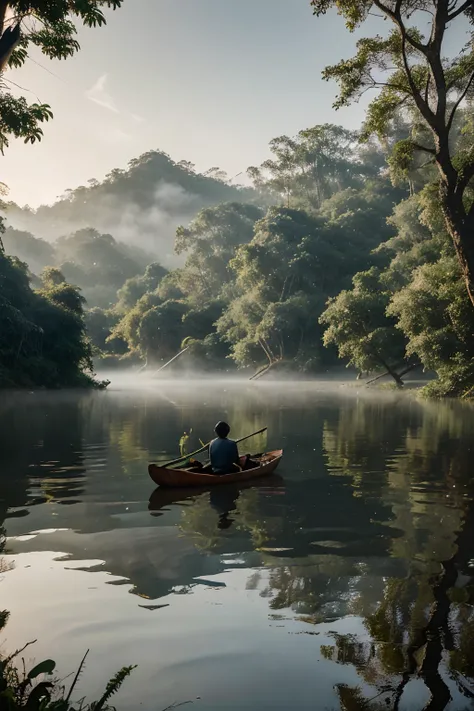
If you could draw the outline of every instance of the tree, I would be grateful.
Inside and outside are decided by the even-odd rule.
[[[256,189],[265,190],[281,197],[286,207],[319,208],[324,200],[337,191],[358,184],[362,175],[366,176],[374,172],[360,161],[354,148],[356,143],[356,134],[340,126],[329,124],[322,124],[299,132],[295,139],[284,135],[270,141],[270,149],[274,157],[265,161],[260,168],[252,166],[247,171],[254,184]]]
[[[372,263],[371,250],[378,244],[377,229],[367,230],[368,224],[354,208],[355,197],[349,191],[343,208],[339,212],[334,204],[334,220],[300,210],[273,207],[256,225],[254,237],[250,243],[240,247],[230,265],[236,278],[231,290],[228,307],[218,322],[218,333],[232,345],[232,357],[241,365],[256,364],[266,359],[270,365],[287,358],[304,368],[318,367],[324,359],[321,336],[318,320],[328,296],[334,296],[340,288],[350,285],[350,280],[354,273]]]
[[[106,24],[103,8],[110,8],[114,10],[121,7],[123,0],[72,0],[68,2],[61,0],[34,0],[26,2],[22,0],[0,0],[0,149],[2,153],[9,144],[9,136],[20,138],[32,143],[42,139],[43,132],[39,125],[53,117],[49,105],[36,103],[28,104],[24,97],[16,98],[7,90],[3,73],[8,65],[17,68],[22,67],[28,58],[30,45],[38,47],[49,59],[67,59],[79,51],[80,46],[75,36],[77,32],[75,20],[81,21],[85,26],[92,27],[101,26]]]
[[[161,282],[168,273],[166,269],[157,262],[147,265],[145,272],[142,276],[137,276],[127,279],[124,284],[117,293],[118,301],[114,309],[120,313],[124,313],[135,306],[139,299],[148,292],[152,292],[156,290]]]
[[[412,136],[395,144],[392,160],[401,170],[410,168],[415,153],[421,152],[437,165],[439,176],[439,197],[448,231],[452,240],[471,302],[474,306],[474,202],[471,189],[474,176],[473,132],[457,150],[453,149],[451,138],[456,115],[463,103],[474,94],[474,49],[471,42],[454,57],[445,58],[443,47],[447,29],[457,20],[458,27],[474,25],[474,0],[363,0],[357,1],[311,0],[316,15],[322,15],[334,6],[345,19],[347,28],[352,31],[362,25],[373,9],[393,24],[393,29],[384,37],[378,35],[358,40],[356,57],[326,68],[323,78],[338,80],[340,92],[335,104],[336,109],[348,105],[368,89],[379,89],[379,93],[369,106],[363,135],[386,134],[394,114],[401,109],[413,117]],[[431,14],[429,37],[424,37],[419,27],[410,23],[420,18],[424,19]]]
[[[251,241],[256,221],[262,217],[262,211],[257,206],[238,203],[224,203],[217,206],[201,210],[188,227],[179,226],[176,233],[175,250],[177,254],[187,253],[186,263],[179,280],[183,291],[193,295],[193,299],[201,303],[203,298],[208,300],[218,297],[224,285],[232,279],[233,275],[229,267],[229,263],[239,246]]]
[[[36,386],[51,387],[86,386],[97,385],[92,379],[92,349],[86,336],[83,307],[84,300],[77,288],[66,283],[64,277],[57,268],[49,268],[43,271],[41,290],[33,291],[30,286],[27,266],[15,258],[0,254],[0,387]]]
[[[320,317],[320,322],[328,326],[324,336],[325,345],[337,345],[340,357],[348,359],[348,363],[355,366],[361,371],[372,371],[382,369],[390,374],[398,385],[404,385],[397,371],[397,366],[404,361],[404,340],[402,334],[396,328],[395,318],[387,319],[386,310],[390,303],[391,293],[382,289],[377,268],[359,273],[353,278],[353,290],[343,291],[335,298],[329,301],[327,309]]]
[[[397,328],[404,333],[408,340],[407,347],[407,355],[416,355],[427,369],[434,370],[439,378],[427,386],[427,392],[432,395],[443,396],[459,396],[471,392],[474,381],[474,344],[472,311],[469,300],[465,298],[465,289],[457,260],[453,257],[444,257],[433,264],[427,264],[414,271],[413,277],[409,284],[393,296],[387,313],[397,319]]]
[[[55,244],[56,250],[55,260],[68,280],[81,286],[84,290],[84,295],[91,306],[109,307],[116,300],[117,290],[121,288],[126,280],[142,273],[149,258],[147,254],[138,248],[133,248],[121,242],[116,241],[110,234],[101,234],[95,229],[90,228],[79,230],[72,234],[58,239]]]
[[[27,263],[31,272],[38,274],[48,265],[54,263],[55,255],[54,247],[49,243],[42,239],[38,239],[28,232],[7,228],[2,237],[5,253],[17,256],[20,260]]]
[[[222,314],[225,304],[221,301],[215,300],[207,303],[199,308],[188,311],[182,318],[184,332],[186,338],[190,338],[200,340],[215,332],[215,324]]]
[[[154,307],[145,313],[140,322],[138,329],[139,348],[147,363],[174,356],[179,351],[184,334],[182,320],[187,310],[186,304],[178,301],[168,301],[161,305]]]
[[[391,256],[391,261],[381,276],[381,280],[386,288],[394,292],[406,285],[410,282],[414,269],[426,263],[431,263],[438,260],[443,249],[450,246],[445,233],[441,234],[432,230],[422,218],[423,205],[422,194],[418,194],[402,201],[397,205],[387,222],[398,230],[394,236],[380,245],[377,250],[378,254]]]

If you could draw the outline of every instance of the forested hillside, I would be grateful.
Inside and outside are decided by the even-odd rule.
[[[388,257],[377,249],[381,243],[396,236],[395,226],[387,222],[397,202],[410,194],[408,186],[392,186],[386,167],[386,147],[376,144],[360,149],[356,134],[335,125],[321,125],[300,132],[295,138],[279,137],[270,143],[272,158],[248,171],[253,180],[257,197],[252,203],[228,202],[202,210],[192,222],[176,229],[175,252],[186,257],[183,266],[165,273],[155,265],[140,277],[126,280],[114,306],[106,310],[95,308],[88,315],[89,330],[94,343],[106,356],[137,357],[154,369],[184,349],[183,366],[209,370],[250,367],[252,373],[259,368],[280,366],[307,373],[321,373],[337,361],[336,350],[323,347],[323,329],[318,320],[329,298],[351,285],[352,278],[359,270],[386,265]]]
[[[270,142],[271,159],[248,170],[255,188],[240,192],[227,186],[220,175],[210,181],[174,166],[181,176],[188,174],[190,185],[213,185],[207,196],[240,197],[202,208],[192,217],[174,231],[174,252],[182,266],[168,268],[165,248],[148,254],[134,239],[124,242],[92,225],[49,242],[33,234],[8,228],[3,236],[6,253],[28,262],[35,294],[49,299],[45,278],[52,264],[86,301],[84,317],[89,340],[78,340],[92,350],[81,361],[87,367],[92,352],[100,365],[144,364],[153,371],[184,350],[172,367],[214,372],[248,367],[249,376],[275,369],[321,375],[340,361],[356,367],[362,374],[387,372],[399,386],[405,373],[417,366],[438,373],[430,392],[453,395],[468,392],[474,383],[474,322],[459,266],[440,211],[431,163],[413,163],[409,171],[399,171],[390,159],[392,146],[411,130],[401,117],[395,116],[388,139],[360,144],[357,134],[333,125],[320,125],[300,132],[295,138],[281,136]],[[152,165],[164,158],[159,154],[141,160],[128,172],[110,181],[116,200],[142,205],[145,213],[155,197]],[[106,184],[76,191],[54,208],[38,210],[38,216],[66,213],[81,221],[80,191],[86,198],[85,215],[93,215]],[[471,112],[465,109],[459,114],[455,140],[460,146],[471,140]],[[27,343],[18,329],[21,354]],[[11,257],[8,268],[22,269]],[[27,320],[35,324],[34,313]]]
[[[217,168],[212,168],[203,174],[198,173],[193,165],[186,161],[175,162],[162,151],[150,151],[129,162],[127,169],[113,169],[102,182],[92,178],[86,186],[69,189],[51,206],[43,206],[35,210],[20,207],[10,203],[8,207],[8,222],[14,228],[32,233],[37,237],[50,241],[85,228],[93,227],[102,234],[112,234],[116,240],[146,249],[166,262],[176,263],[173,253],[174,232],[177,226],[192,219],[200,209],[226,201],[252,199],[252,191],[237,187],[227,183],[227,176]]]

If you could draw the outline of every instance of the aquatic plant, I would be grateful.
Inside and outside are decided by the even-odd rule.
[[[104,692],[98,701],[87,703],[84,698],[77,702],[71,702],[71,698],[84,667],[88,651],[84,656],[75,675],[72,683],[67,690],[62,681],[52,677],[57,663],[51,659],[47,659],[34,666],[31,670],[27,671],[24,658],[21,658],[21,665],[17,665],[17,661],[24,650],[35,642],[31,642],[7,657],[0,659],[0,708],[12,711],[23,709],[30,711],[112,711],[113,707],[108,703],[113,695],[117,693],[123,683],[136,666],[123,667],[107,684]]]

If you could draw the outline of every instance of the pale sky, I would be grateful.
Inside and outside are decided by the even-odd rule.
[[[55,119],[44,126],[44,140],[33,146],[14,140],[1,161],[0,180],[10,187],[10,199],[33,206],[54,201],[65,189],[77,187],[92,178],[102,179],[112,168],[125,167],[129,160],[150,149],[163,149],[176,161],[185,159],[195,163],[199,171],[217,165],[233,176],[268,157],[268,140],[282,134],[294,135],[301,129],[326,121],[358,128],[363,117],[363,104],[336,112],[331,107],[337,87],[320,79],[323,67],[353,54],[355,41],[335,14],[322,18],[314,18],[308,0],[125,0],[122,9],[108,15],[108,27],[80,32],[82,51],[70,60],[55,63],[36,53],[23,69],[7,72],[6,78],[24,87],[27,100],[50,103]]]

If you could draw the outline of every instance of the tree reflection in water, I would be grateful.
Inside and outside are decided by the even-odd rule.
[[[315,625],[355,614],[362,622],[367,636],[332,633],[333,643],[320,646],[323,658],[356,668],[360,681],[358,686],[337,685],[340,708],[349,711],[405,708],[409,684],[416,680],[424,683],[428,699],[423,708],[432,711],[443,711],[454,697],[456,709],[469,706],[474,699],[474,576],[472,570],[474,531],[474,514],[470,443],[474,434],[472,417],[464,418],[462,406],[435,407],[417,404],[416,418],[410,407],[392,423],[387,423],[387,409],[370,402],[354,403],[341,410],[338,420],[324,422],[321,435],[329,476],[322,480],[287,481],[283,507],[264,488],[211,493],[194,499],[182,512],[180,527],[203,550],[227,553],[232,549],[248,556],[258,551],[261,570],[251,574],[247,588],[258,589],[273,611],[292,610],[299,620]]]
[[[404,444],[405,455],[388,457],[382,470],[385,481],[380,495],[390,502],[394,516],[390,526],[403,528],[405,536],[393,540],[392,556],[406,561],[405,576],[385,578],[381,598],[369,613],[363,599],[355,600],[355,610],[365,610],[363,621],[371,641],[363,643],[348,635],[333,635],[334,644],[321,649],[325,657],[338,663],[355,665],[363,683],[354,689],[340,684],[337,689],[342,710],[353,711],[360,709],[400,708],[405,688],[412,679],[421,679],[429,692],[429,699],[423,708],[438,711],[447,708],[455,690],[464,696],[467,704],[474,698],[474,596],[473,577],[469,569],[474,537],[474,508],[472,497],[470,441],[472,437],[472,418],[462,418],[463,410],[457,407],[438,409],[426,405],[421,427],[407,427]],[[328,428],[324,439],[330,466],[335,474],[349,476],[356,495],[370,495],[374,477],[365,478],[364,471],[372,471],[371,448],[362,452],[358,447],[361,437],[360,420],[355,413],[346,413],[336,428]],[[375,446],[380,433],[374,416],[367,429],[367,420],[362,424],[366,438],[372,434]],[[364,683],[377,690],[371,697],[362,691]],[[364,469],[359,468],[362,458]]]
[[[465,709],[474,703],[474,525],[472,463],[471,449],[474,436],[473,410],[458,403],[418,403],[404,397],[390,405],[382,397],[311,401],[280,408],[281,393],[273,395],[266,389],[256,406],[255,395],[238,398],[230,394],[227,415],[236,426],[236,436],[268,424],[274,440],[287,448],[280,477],[237,488],[218,487],[208,491],[154,492],[150,500],[150,515],[158,517],[173,504],[180,503],[166,519],[151,519],[149,530],[142,516],[142,489],[149,496],[148,482],[144,481],[144,464],[176,439],[175,434],[195,423],[185,406],[164,410],[152,400],[150,405],[133,411],[119,399],[112,409],[105,398],[81,397],[79,404],[67,399],[59,410],[38,404],[26,428],[24,411],[32,408],[27,398],[18,410],[9,412],[2,435],[4,503],[0,502],[0,517],[25,515],[40,501],[54,499],[59,517],[55,520],[85,534],[112,533],[97,537],[96,559],[103,555],[110,572],[132,582],[135,591],[150,602],[146,609],[158,609],[169,592],[184,593],[234,567],[248,570],[247,589],[259,591],[271,614],[306,623],[309,632],[318,632],[320,623],[337,622],[337,632],[325,639],[321,651],[326,659],[358,671],[358,684],[337,686],[341,709],[348,711],[415,708],[411,695],[413,686],[424,687],[427,709]],[[203,431],[211,431],[215,418],[211,408],[202,414],[200,406],[196,411]],[[93,463],[99,472],[106,458],[108,477],[83,474]],[[357,634],[345,634],[345,616],[355,618]],[[129,556],[116,551],[116,538],[129,547]],[[86,505],[64,508],[64,504],[82,497]],[[49,539],[38,537],[30,546],[50,545]],[[83,448],[82,441],[100,443],[98,450]],[[133,502],[133,511],[125,514],[123,498]],[[83,542],[70,552],[81,559]],[[56,444],[59,427],[63,427],[61,442]],[[173,536],[176,523],[182,535]],[[312,638],[320,647],[322,635]],[[160,574],[167,565],[169,576]]]

